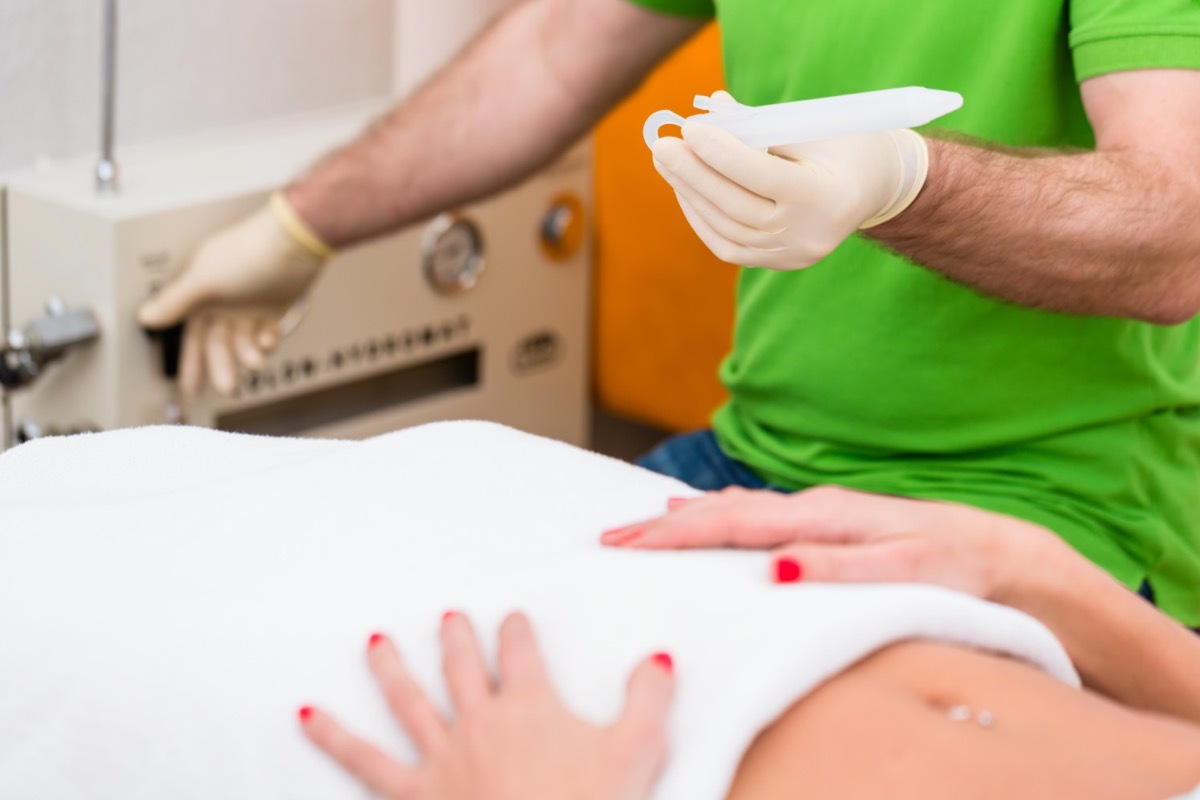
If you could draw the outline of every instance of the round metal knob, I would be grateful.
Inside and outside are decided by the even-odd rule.
[[[37,423],[32,421],[24,420],[17,425],[14,438],[17,444],[21,444],[41,438],[46,435],[41,426]]]
[[[451,295],[466,291],[476,284],[485,266],[483,237],[477,225],[468,218],[452,214],[443,214],[431,222],[424,235],[422,243],[422,258],[425,277],[432,287],[440,294]]]
[[[585,210],[582,201],[574,194],[562,194],[553,199],[541,223],[539,240],[543,251],[551,260],[564,261],[575,255],[584,243],[586,228]]]

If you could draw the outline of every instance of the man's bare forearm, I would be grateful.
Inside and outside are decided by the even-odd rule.
[[[525,0],[500,18],[457,59],[401,106],[374,124],[357,140],[326,158],[287,190],[287,197],[299,214],[327,243],[340,248],[407,225],[445,208],[472,201],[508,187],[556,157],[578,139],[664,55],[697,30],[697,23],[654,15],[617,0]]]
[[[1015,303],[1069,313],[1121,316],[1167,324],[1182,322],[1200,311],[1200,199],[1200,178],[1178,167],[1165,155],[1133,150],[1073,154],[996,152],[959,142],[930,140],[930,177],[921,195],[903,215],[870,231],[871,237],[956,281]]]

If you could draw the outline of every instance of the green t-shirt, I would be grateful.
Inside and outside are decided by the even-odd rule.
[[[1200,319],[1175,327],[1031,310],[987,298],[855,236],[819,264],[799,272],[741,271],[734,348],[720,370],[732,398],[713,418],[721,448],[774,484],[793,489],[827,482],[876,492],[960,501],[1042,523],[1131,587],[1148,578],[1162,608],[1187,624],[1200,625]],[[1155,67],[1200,68],[1200,0],[1008,0],[1002,3],[966,3],[956,0],[806,2],[787,0],[632,0],[654,10],[720,20],[729,89],[739,101],[755,105],[909,85],[959,91],[966,105],[936,125],[1004,145],[1090,148],[1094,142],[1076,83],[1106,72]]]

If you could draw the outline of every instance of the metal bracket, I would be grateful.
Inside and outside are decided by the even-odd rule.
[[[100,324],[90,308],[68,309],[60,298],[52,297],[46,303],[46,316],[37,319],[21,330],[11,329],[0,345],[0,385],[9,390],[27,386],[41,375],[47,365],[62,358],[69,351],[100,338]]]
[[[101,146],[100,156],[94,171],[97,192],[104,194],[116,192],[118,188],[118,169],[115,159],[116,69],[118,9],[116,0],[104,0],[104,22],[102,56],[102,93]]]

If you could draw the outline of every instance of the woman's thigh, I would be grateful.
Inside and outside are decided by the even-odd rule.
[[[879,798],[1040,798],[1086,797],[1090,800],[1163,800],[1200,784],[1200,728],[1124,708],[1090,693],[1073,690],[1023,663],[942,644],[914,642],[894,646],[864,661],[796,704],[755,742],[744,758],[729,800],[791,800],[802,797]]]

